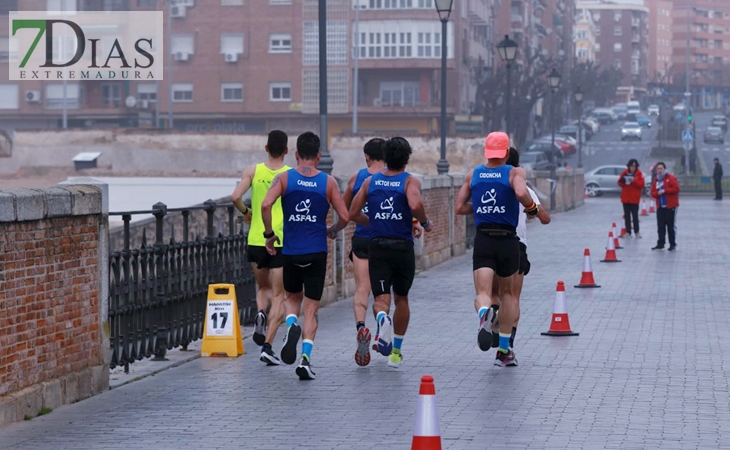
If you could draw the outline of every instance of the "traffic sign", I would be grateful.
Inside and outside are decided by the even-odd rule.
[[[694,138],[692,130],[683,130],[682,135],[682,141],[685,143],[689,143],[693,142]]]

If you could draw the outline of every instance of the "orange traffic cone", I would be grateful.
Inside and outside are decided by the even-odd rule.
[[[567,309],[567,304],[566,299],[564,281],[558,281],[557,283],[556,294],[553,313],[550,327],[548,331],[541,333],[541,335],[552,336],[578,336],[579,333],[572,332],[570,327]]]
[[[600,260],[600,262],[622,262],[617,259],[614,242],[613,233],[609,231],[608,239],[605,256],[603,260]]]
[[[600,288],[601,286],[596,284],[593,275],[592,271],[592,267],[590,257],[590,250],[587,248],[585,248],[584,253],[584,257],[582,273],[581,279],[579,285],[575,285],[574,287],[579,288]]]
[[[627,231],[625,227],[622,227],[621,230],[619,237],[620,238],[624,238],[627,233]]]
[[[415,426],[411,450],[442,450],[438,413],[435,392],[434,378],[430,375],[424,375],[422,378],[419,393],[418,407],[416,415]]]
[[[584,191],[584,197],[585,199],[590,198],[589,192],[587,188]]]
[[[650,202],[649,213],[655,213],[655,202],[653,198],[649,200],[651,201]]]
[[[614,245],[615,249],[623,249],[618,239],[618,235],[617,231],[616,222],[612,223],[612,230],[611,230],[614,237]]]
[[[647,216],[648,214],[646,207],[646,200],[644,199],[642,199],[641,206],[641,211],[640,215],[643,216]]]

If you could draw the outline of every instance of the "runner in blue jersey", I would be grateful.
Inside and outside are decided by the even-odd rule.
[[[275,177],[261,207],[267,251],[272,255],[276,253],[275,243],[281,241],[272,229],[272,207],[280,197],[284,219],[284,240],[282,248],[284,289],[287,293],[287,331],[284,345],[281,351],[281,360],[287,364],[293,364],[296,360],[298,342],[303,333],[297,321],[301,309],[305,317],[301,361],[295,371],[302,380],[311,380],[316,377],[310,362],[311,354],[318,325],[318,310],[324,287],[328,247],[327,237],[334,239],[337,233],[345,227],[349,220],[349,215],[335,178],[316,169],[320,158],[320,138],[312,132],[306,132],[298,137],[296,157],[297,167],[281,173]],[[338,222],[328,228],[327,220],[331,203],[339,217]]]
[[[494,310],[491,306],[492,285],[495,274],[500,277],[499,288],[501,302],[500,313],[499,344],[495,365],[503,366],[516,365],[514,353],[509,347],[512,326],[519,315],[519,307],[514,292],[514,281],[520,265],[520,249],[516,231],[522,203],[526,213],[532,216],[537,215],[539,208],[532,199],[526,185],[526,175],[524,169],[505,164],[509,155],[509,137],[504,132],[493,132],[487,136],[485,144],[485,156],[487,163],[477,167],[468,173],[456,199],[455,210],[457,214],[473,214],[477,229],[473,253],[473,266],[476,295],[474,302],[480,321],[478,336],[479,348],[484,352],[492,347],[492,325],[495,319]]]
[[[371,361],[370,352],[371,332],[365,325],[368,303],[368,299],[370,295],[370,282],[368,272],[368,249],[370,238],[370,227],[357,224],[351,242],[350,258],[353,263],[353,269],[356,287],[353,303],[353,307],[356,323],[356,337],[357,347],[354,358],[358,365],[365,366]],[[384,139],[378,138],[372,138],[364,145],[364,154],[367,167],[360,170],[351,177],[343,196],[346,206],[350,207],[353,199],[360,189],[364,181],[373,174],[384,170],[383,153]],[[367,203],[363,208],[362,213],[367,214]]]
[[[371,239],[368,249],[370,285],[375,298],[373,309],[379,328],[378,351],[385,356],[389,356],[388,366],[398,368],[403,362],[401,347],[408,326],[410,314],[408,295],[415,273],[415,257],[413,243],[412,219],[416,218],[428,233],[434,228],[427,218],[420,194],[421,182],[405,171],[412,151],[409,142],[399,136],[386,141],[384,148],[384,158],[387,168],[365,180],[350,207],[350,215],[356,223],[371,226]],[[394,295],[395,310],[392,320],[389,315],[391,302],[391,287]],[[368,208],[367,216],[361,212],[367,202]]]

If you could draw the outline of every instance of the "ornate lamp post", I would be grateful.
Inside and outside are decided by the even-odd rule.
[[[446,158],[446,137],[447,123],[446,118],[447,68],[447,25],[453,5],[453,0],[435,0],[435,5],[442,25],[441,38],[441,106],[440,129],[441,138],[440,149],[440,159],[437,164],[437,170],[439,175],[444,175],[448,173],[449,168],[449,164]]]
[[[506,114],[506,133],[510,136],[511,114],[511,99],[512,95],[511,82],[511,63],[515,60],[518,46],[517,43],[511,40],[507,34],[505,37],[497,46],[498,51],[500,56],[503,61],[506,61],[507,77]]]
[[[555,139],[555,122],[554,118],[555,114],[555,95],[561,83],[561,76],[554,67],[547,78],[548,80],[548,85],[552,91],[551,112],[551,141],[552,145],[551,149],[554,153]],[[553,157],[553,163],[551,166],[551,175],[552,184],[551,182],[550,210],[554,211],[556,201],[555,200],[555,192],[557,183],[556,176],[556,167],[557,161],[555,157]]]
[[[579,118],[578,119],[578,162],[577,167],[582,169],[582,137],[583,133],[582,114],[582,107],[583,95],[582,91],[578,85],[574,92],[574,96],[575,100],[578,105]]]

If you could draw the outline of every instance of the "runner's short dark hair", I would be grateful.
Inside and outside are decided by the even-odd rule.
[[[412,149],[409,143],[405,138],[399,137],[394,137],[386,140],[384,147],[384,161],[388,168],[388,169],[398,171],[403,170],[408,163],[410,156],[412,153]]]
[[[370,159],[374,161],[383,161],[384,158],[383,153],[383,148],[386,141],[381,138],[373,138],[366,143],[364,147],[364,153],[369,156]]]
[[[297,140],[297,152],[300,157],[305,160],[313,160],[317,158],[320,150],[320,138],[312,132],[305,132],[300,135]]]
[[[284,154],[288,144],[288,137],[286,133],[280,130],[272,130],[268,135],[267,146],[269,153],[272,157],[279,157]]]
[[[520,158],[518,151],[513,147],[509,147],[509,155],[506,164],[514,167],[518,167]]]

